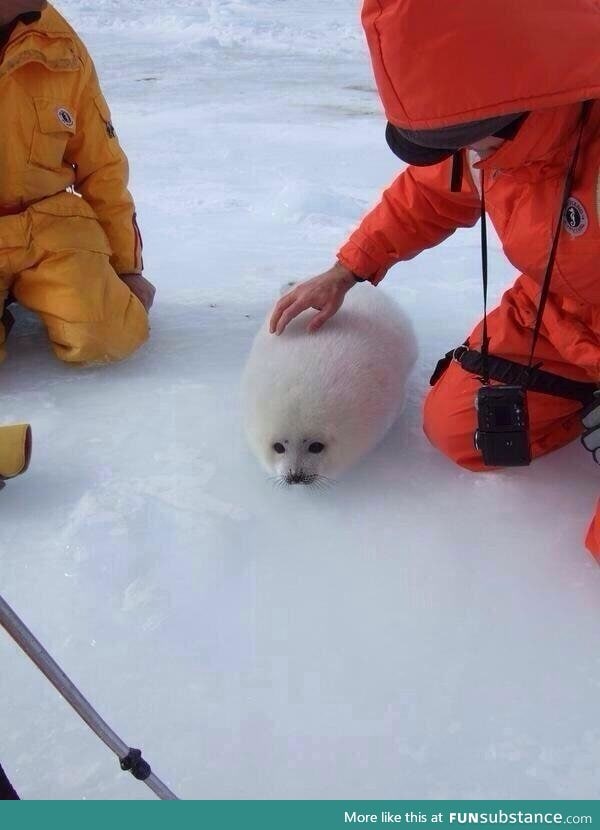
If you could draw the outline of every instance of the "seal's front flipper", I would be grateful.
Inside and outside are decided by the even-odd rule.
[[[32,438],[31,427],[27,424],[0,426],[0,482],[18,476],[26,471],[30,463],[32,446]]]

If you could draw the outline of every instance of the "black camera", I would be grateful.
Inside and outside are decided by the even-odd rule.
[[[519,386],[484,386],[478,391],[476,402],[478,417],[478,427],[474,436],[475,448],[482,452],[485,466],[525,466],[530,464],[531,460],[528,433],[528,416],[525,390]]]

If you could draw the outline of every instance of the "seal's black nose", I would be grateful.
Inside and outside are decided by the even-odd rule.
[[[306,473],[302,470],[298,471],[289,471],[285,478],[287,484],[306,484],[309,482],[309,478]]]

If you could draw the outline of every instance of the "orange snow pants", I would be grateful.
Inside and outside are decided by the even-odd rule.
[[[481,454],[474,448],[473,439],[476,423],[475,396],[481,385],[477,377],[467,372],[457,363],[453,362],[429,392],[424,405],[424,431],[431,443],[451,460],[467,469],[478,472],[488,470],[483,464]],[[531,451],[533,459],[557,449],[577,438],[582,430],[580,419],[581,403],[540,393],[529,392],[528,399]],[[531,327],[535,316],[535,306],[523,299],[529,292],[523,292],[519,280],[515,287],[505,294],[500,305],[488,317],[488,331],[491,353],[520,363],[528,364],[532,333]],[[589,377],[576,365],[567,362],[542,331],[536,349],[536,362],[543,361],[543,369],[577,380],[590,381]],[[587,546],[600,562],[600,501],[586,539]],[[480,349],[481,338],[481,322],[469,337],[470,347]]]
[[[110,263],[111,250],[106,236],[89,204],[75,194],[64,192],[33,205],[17,215],[0,216],[0,316],[6,299],[10,293],[23,306],[37,313],[45,324],[54,352],[59,359],[73,363],[102,363],[120,360],[134,352],[148,337],[148,317],[142,304],[116,274]],[[0,362],[4,357],[5,329],[0,322]]]

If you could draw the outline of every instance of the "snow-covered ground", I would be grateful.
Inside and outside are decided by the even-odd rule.
[[[21,314],[0,379],[2,421],[31,420],[36,447],[31,470],[0,494],[0,589],[114,728],[145,755],[180,796],[188,798],[597,798],[600,785],[600,571],[581,544],[598,490],[598,470],[577,444],[522,470],[474,476],[455,468],[429,447],[420,430],[420,404],[436,358],[465,335],[481,310],[477,230],[459,233],[440,248],[394,269],[384,284],[414,319],[421,351],[406,411],[384,444],[330,492],[273,488],[246,449],[239,424],[238,381],[254,333],[285,280],[301,279],[326,268],[345,235],[398,169],[383,140],[383,125],[354,1],[327,0],[60,0],[59,7],[81,31],[95,58],[131,168],[144,236],[147,274],[158,286],[151,343],[127,363],[103,369],[77,370],[56,363],[36,322]],[[0,637],[0,758],[24,798],[145,798],[150,791],[119,771],[117,763],[5,635]],[[494,245],[492,268],[495,295],[509,283],[513,271]]]

